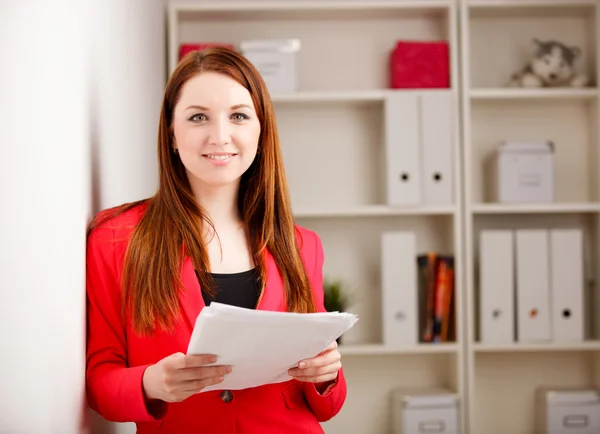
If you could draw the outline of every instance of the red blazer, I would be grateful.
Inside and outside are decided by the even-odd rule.
[[[172,334],[160,331],[152,337],[139,337],[132,331],[131,324],[121,321],[120,281],[124,256],[129,236],[145,210],[145,206],[141,205],[116,218],[93,231],[89,238],[87,250],[87,319],[88,323],[86,383],[88,404],[107,420],[121,422],[135,422],[139,433],[216,434],[245,433],[323,433],[319,422],[328,420],[339,412],[346,398],[346,383],[341,369],[334,386],[321,395],[312,384],[295,380],[231,392],[233,399],[222,398],[221,391],[202,392],[178,403],[166,403],[151,414],[145,403],[142,385],[142,377],[146,367],[175,352],[185,353],[197,317],[204,305],[198,281],[189,258],[184,261],[181,277],[186,290],[180,297],[182,312],[177,330]],[[320,311],[324,311],[322,281],[323,250],[318,234],[297,226],[302,255]],[[285,311],[282,280],[271,255],[267,252],[265,256],[268,283],[257,309]]]

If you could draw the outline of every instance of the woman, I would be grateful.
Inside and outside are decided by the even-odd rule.
[[[227,48],[212,48],[188,54],[179,64],[167,84],[160,118],[158,142],[160,186],[152,198],[101,212],[90,227],[87,262],[88,325],[87,393],[90,406],[108,420],[136,422],[139,433],[323,433],[319,423],[338,414],[346,398],[346,385],[336,344],[309,360],[301,361],[289,372],[293,380],[237,391],[201,391],[204,387],[220,383],[232,368],[216,365],[213,355],[185,355],[195,321],[203,306],[214,300],[250,308],[299,312],[324,311],[322,280],[323,250],[318,235],[293,223],[273,110],[265,85],[257,71],[244,57]]]

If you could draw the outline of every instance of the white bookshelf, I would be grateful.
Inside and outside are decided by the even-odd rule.
[[[288,1],[243,1],[169,3],[169,72],[176,65],[180,44],[212,41],[237,45],[246,38],[300,38],[302,46],[298,59],[299,92],[271,95],[274,104],[295,217],[298,223],[319,233],[325,249],[325,276],[344,279],[352,294],[351,310],[359,315],[361,321],[344,336],[340,350],[349,387],[348,400],[339,415],[323,425],[328,434],[355,432],[375,434],[390,432],[391,423],[390,394],[394,387],[444,387],[457,391],[462,397],[465,385],[462,332],[462,259],[459,133],[456,129],[453,169],[455,190],[455,203],[443,205],[389,206],[386,199],[384,148],[384,108],[389,95],[399,91],[407,95],[448,94],[454,97],[458,122],[459,100],[457,2],[450,0],[373,0]],[[433,250],[455,255],[457,341],[453,342],[392,347],[384,343],[382,329],[381,234],[389,230],[404,230],[416,232],[418,252]],[[388,87],[388,58],[397,40],[448,40],[451,51],[451,88],[395,91]]]
[[[343,337],[341,352],[350,390],[345,407],[335,419],[323,425],[327,433],[388,433],[390,429],[390,391],[396,387],[447,387],[457,391],[461,399],[463,434],[533,433],[535,412],[534,391],[539,386],[600,386],[600,313],[600,292],[597,286],[600,261],[600,209],[598,89],[516,89],[503,87],[510,75],[522,66],[533,37],[560,39],[583,47],[583,67],[599,82],[600,42],[598,0],[438,0],[202,1],[169,4],[169,71],[176,65],[179,43],[224,42],[235,45],[247,38],[299,38],[302,43],[298,66],[301,91],[273,96],[294,211],[298,223],[320,233],[326,253],[325,275],[349,281],[353,299],[351,310],[361,317],[356,327]],[[580,343],[520,343],[493,346],[479,341],[477,293],[478,234],[486,228],[573,228],[585,230],[586,266],[590,300],[586,307],[591,336]],[[450,205],[388,206],[385,197],[384,110],[387,99],[396,93],[415,94],[449,93],[457,99],[457,148],[453,162],[455,203]],[[382,343],[381,234],[389,230],[407,230],[416,233],[418,251],[444,251],[455,256],[457,342],[393,347]],[[502,204],[491,201],[487,193],[489,180],[484,161],[503,138],[534,140],[542,137],[556,142],[557,202],[548,204]],[[387,60],[396,39],[448,40],[451,50],[451,88],[446,90],[389,90],[387,84]]]
[[[599,93],[596,87],[580,89],[517,89],[504,87],[509,76],[521,67],[532,47],[532,38],[556,39],[580,46],[584,52],[579,64],[598,82],[599,2],[591,0],[460,0],[462,132],[464,178],[465,298],[465,329],[466,391],[468,406],[466,428],[469,433],[529,433],[535,430],[535,389],[540,386],[561,387],[600,387],[600,325],[598,312],[600,293],[597,286],[599,259],[598,218],[600,214],[598,139],[598,113]],[[589,338],[583,342],[540,342],[497,345],[481,343],[478,298],[479,283],[477,269],[479,259],[478,242],[481,229],[580,228],[584,230],[586,292],[589,297],[586,304],[586,320],[589,326]],[[493,202],[485,188],[491,182],[484,162],[502,139],[553,140],[556,146],[556,202],[548,204],[505,204]]]

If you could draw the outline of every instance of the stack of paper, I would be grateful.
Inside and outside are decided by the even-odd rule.
[[[197,319],[188,347],[187,354],[215,354],[218,359],[216,364],[232,366],[232,372],[226,375],[224,381],[217,385],[206,387],[203,391],[228,389],[237,390],[272,383],[284,382],[291,379],[287,372],[290,368],[295,367],[300,360],[315,357],[355,324],[358,319],[355,314],[334,312],[302,314],[248,309],[213,302],[203,309]]]

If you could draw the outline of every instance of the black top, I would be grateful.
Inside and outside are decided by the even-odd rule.
[[[224,274],[220,273],[210,273],[216,285],[214,299],[209,295],[204,292],[202,294],[206,307],[213,301],[234,306],[253,309],[256,308],[260,292],[259,277],[260,277],[257,268],[237,273]]]

